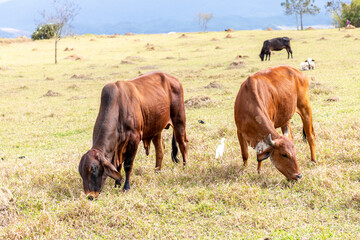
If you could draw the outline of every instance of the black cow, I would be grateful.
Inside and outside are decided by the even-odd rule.
[[[288,56],[288,60],[291,53],[291,58],[293,58],[292,53],[292,51],[290,45],[290,39],[287,37],[282,37],[278,38],[274,38],[269,40],[264,41],[262,49],[260,55],[259,55],[262,61],[264,61],[264,56],[266,61],[268,57],[270,62],[271,51],[279,51],[285,48],[287,50]]]

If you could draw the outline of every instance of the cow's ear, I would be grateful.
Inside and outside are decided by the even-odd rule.
[[[121,175],[116,169],[113,164],[110,163],[110,162],[103,158],[101,158],[100,162],[102,165],[104,169],[106,175],[114,179],[115,180],[119,180],[121,179]]]
[[[314,61],[316,60],[312,59],[313,62],[316,62]]]
[[[270,147],[266,149],[262,152],[257,154],[257,161],[260,162],[267,159],[268,158],[269,158],[273,150],[273,149],[274,148]]]

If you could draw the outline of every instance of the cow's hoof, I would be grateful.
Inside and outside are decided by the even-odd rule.
[[[115,180],[115,184],[114,188],[120,188],[121,186],[121,180]]]
[[[161,172],[161,170],[157,168],[154,169],[156,170],[154,170],[156,174],[162,173]]]
[[[130,190],[130,184],[129,183],[125,183],[124,188],[123,186],[123,191],[126,192]]]

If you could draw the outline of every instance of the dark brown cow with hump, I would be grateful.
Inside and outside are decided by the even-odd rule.
[[[164,153],[164,144],[162,138],[162,129],[172,126],[174,130],[172,144],[172,158],[174,162],[178,162],[177,155],[177,146],[175,140],[178,142],[183,159],[183,164],[186,165],[187,155],[187,140],[185,128],[186,123],[183,90],[180,82],[175,78],[167,74],[159,72],[153,72],[128,81],[119,81],[107,84],[102,91],[100,108],[94,128],[93,135],[93,145],[91,149],[81,157],[79,168],[79,172],[83,180],[83,185],[85,193],[89,199],[96,198],[101,191],[108,176],[116,180],[115,187],[121,185],[121,176],[120,171],[123,163],[126,176],[126,178],[123,190],[130,190],[130,175],[139,143],[142,139],[147,154],[149,154],[150,143],[153,142],[156,152],[156,170],[161,170],[161,165]]]
[[[290,118],[297,112],[301,117],[303,124],[303,130],[310,146],[311,156],[311,160],[315,163],[315,135],[312,122],[312,111],[310,106],[309,91],[309,81],[305,75],[293,67],[283,65],[265,69],[249,77],[241,86],[235,102],[235,120],[237,127],[237,133],[241,148],[242,155],[245,167],[247,165],[248,153],[248,144],[255,149],[257,155],[258,165],[258,171],[260,174],[262,161],[269,157],[277,169],[289,179],[294,180],[301,178],[301,176],[296,158],[296,150],[292,142],[293,136],[290,125]],[[285,136],[280,135],[275,129],[280,127]]]

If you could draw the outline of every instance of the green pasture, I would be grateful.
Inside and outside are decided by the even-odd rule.
[[[59,64],[54,64],[54,40],[33,41],[27,40],[0,41],[0,159],[0,187],[9,189],[14,198],[6,208],[0,208],[0,239],[266,239],[360,239],[360,33],[360,29],[346,30],[329,29],[301,31],[250,31],[140,35],[119,35],[109,36],[87,35],[63,38],[59,43]],[[92,131],[99,108],[101,90],[106,83],[134,78],[141,74],[158,70],[166,72],[178,78],[183,84],[185,100],[201,96],[211,98],[195,107],[188,105],[186,111],[189,146],[189,162],[185,169],[173,163],[170,158],[172,129],[164,130],[166,148],[162,172],[155,174],[155,152],[152,146],[150,155],[146,156],[141,142],[131,177],[131,190],[126,193],[113,188],[114,181],[109,178],[97,201],[88,201],[84,197],[78,166],[81,156],[92,146]],[[249,75],[268,67],[285,64],[298,68],[300,63],[310,57],[315,59],[316,69],[304,72],[311,80],[310,92],[316,138],[316,150],[317,164],[311,164],[309,146],[301,140],[302,122],[297,114],[291,119],[297,156],[303,179],[297,183],[289,182],[268,160],[264,161],[262,173],[257,175],[255,151],[249,148],[249,166],[244,169],[234,121],[234,101],[241,84]],[[294,59],[287,59],[287,51],[275,52],[270,61],[261,62],[258,56],[264,40],[283,36],[291,38]],[[224,158],[215,161],[215,150],[222,136],[226,138]],[[214,81],[220,84],[220,88],[204,88]],[[234,67],[230,67],[233,62],[239,63]]]

